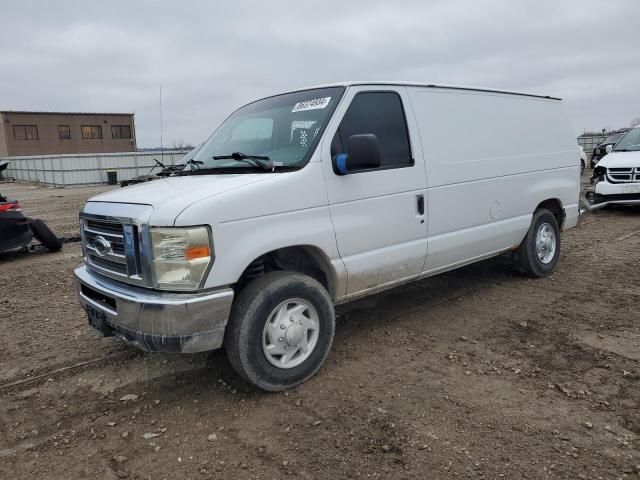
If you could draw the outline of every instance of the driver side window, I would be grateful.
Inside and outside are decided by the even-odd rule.
[[[383,91],[385,92],[361,92],[355,96],[343,118],[331,144],[331,156],[347,152],[349,138],[354,135],[367,134],[373,134],[377,137],[380,148],[381,160],[380,168],[396,168],[410,166],[414,163],[412,158],[406,121],[401,99],[396,92]]]

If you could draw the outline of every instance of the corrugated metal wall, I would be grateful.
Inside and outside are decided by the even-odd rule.
[[[11,162],[3,174],[6,178],[12,178],[18,181],[33,181],[56,187],[107,184],[107,170],[117,170],[118,181],[130,179],[136,176],[148,173],[155,164],[154,159],[158,159],[168,166],[176,163],[187,151],[173,151],[162,154],[158,152],[135,152],[100,154],[60,155],[17,157],[8,157],[0,160],[7,160]],[[160,170],[158,166],[154,171]]]

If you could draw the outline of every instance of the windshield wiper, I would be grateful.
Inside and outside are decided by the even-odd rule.
[[[265,171],[273,171],[276,165],[269,160],[271,159],[267,156],[248,155],[241,152],[234,152],[227,155],[216,155],[212,157],[215,160],[233,160],[246,163],[252,166],[258,167]],[[263,161],[268,163],[262,163]]]
[[[201,169],[200,164],[201,166],[204,162],[198,160],[190,159],[184,163],[184,166],[189,165],[193,166],[195,170],[196,169]]]

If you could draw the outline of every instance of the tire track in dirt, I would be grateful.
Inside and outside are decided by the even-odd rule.
[[[15,387],[21,386],[42,380],[60,376],[60,374],[67,373],[82,367],[88,367],[96,365],[112,360],[123,360],[134,356],[133,352],[123,352],[121,353],[87,360],[72,364],[60,366],[46,372],[0,384],[0,391],[12,389]]]

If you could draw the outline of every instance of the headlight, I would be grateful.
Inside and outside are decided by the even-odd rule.
[[[592,180],[592,182],[603,181],[605,178],[607,170],[606,167],[598,166],[596,166],[593,171]]]
[[[198,227],[184,228],[178,227],[168,228],[151,228],[152,260],[156,288],[171,290],[195,290],[200,286],[210,264],[213,260],[214,256],[209,228],[205,227]]]

